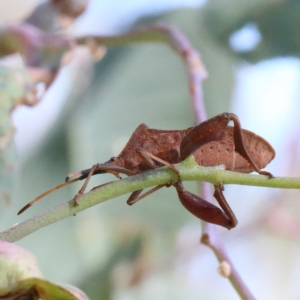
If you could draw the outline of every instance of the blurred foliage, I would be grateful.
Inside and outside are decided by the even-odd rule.
[[[29,15],[25,20],[26,23],[33,25],[41,30],[49,32],[54,32],[64,27],[70,26],[71,22],[83,13],[88,3],[88,0],[52,0],[50,1],[38,3],[37,7]]]
[[[78,87],[87,77],[84,71],[72,82],[73,89],[65,106],[54,127],[44,138],[43,143],[22,166],[20,186],[11,210],[1,209],[1,227],[4,229],[25,218],[72,197],[80,187],[80,183],[66,188],[49,196],[20,217],[15,216],[18,209],[43,191],[63,181],[67,173],[91,167],[95,162],[103,162],[118,154],[136,127],[142,122],[153,128],[168,129],[186,128],[194,124],[184,65],[171,49],[162,44],[142,44],[110,49],[107,56],[95,65],[94,77],[87,90],[78,91]],[[149,258],[159,261],[163,257],[174,255],[174,243],[177,233],[188,220],[194,220],[180,205],[173,190],[163,189],[132,207],[126,205],[126,197],[111,200],[71,218],[43,229],[24,239],[20,244],[32,250],[37,256],[44,274],[56,281],[77,283],[93,299],[113,299],[118,285],[110,278],[119,262],[134,261],[146,243]],[[201,54],[209,75],[203,87],[208,117],[229,110],[235,81],[234,69],[240,58],[256,61],[280,55],[298,55],[298,23],[297,14],[299,7],[298,1],[244,1],[230,0],[216,1],[212,0],[199,10],[186,9],[138,22],[142,24],[158,21],[178,26]],[[254,49],[246,53],[234,53],[228,43],[230,36],[249,22],[256,23],[262,36],[262,42]],[[51,32],[57,28],[57,12],[48,12],[50,19],[36,18],[39,14],[32,14],[27,21]],[[221,297],[222,292],[206,282],[211,282],[209,276],[196,284],[201,286],[203,299],[217,299],[209,296],[212,291]],[[186,287],[181,277],[173,291],[173,299],[181,299],[182,291],[187,295]],[[102,175],[92,179],[91,187],[112,180],[110,175]],[[177,262],[171,262],[160,272],[176,281],[169,273]],[[227,297],[234,300],[237,296],[234,291],[229,291]],[[120,229],[127,226],[133,229],[131,235]],[[145,237],[149,231],[154,237],[150,242]],[[186,187],[192,191],[196,185],[187,183]],[[164,289],[156,299],[165,299]],[[117,233],[123,234],[124,239],[118,239]],[[138,237],[133,233],[140,228]],[[127,277],[127,270],[121,274]],[[191,292],[189,299],[194,299]]]
[[[128,235],[126,239],[124,237],[117,243],[102,267],[96,269],[85,277],[80,279],[81,282],[78,282],[78,287],[84,291],[88,291],[90,299],[98,300],[102,300],[111,299],[113,295],[114,286],[113,285],[115,276],[113,276],[116,272],[116,267],[122,263],[127,263],[132,266],[136,262],[142,264],[138,262],[138,258],[141,253],[142,247],[144,242],[142,236],[136,236]],[[123,281],[130,285],[138,284],[142,276],[141,268],[137,265],[137,267],[130,270],[130,268],[126,274],[126,278],[122,279]],[[125,274],[120,275],[124,276]],[[115,270],[114,272],[111,271]]]
[[[292,56],[299,57],[300,42],[298,38],[300,22],[299,16],[300,12],[300,2],[296,0],[285,0],[245,1],[233,0],[217,1],[213,0],[209,1],[201,13],[203,16],[203,24],[210,33],[212,37],[216,39],[222,46],[227,48],[232,51],[229,44],[229,38],[238,30],[250,23],[256,25],[261,36],[261,40],[257,47],[249,51],[236,53],[241,58],[254,62],[279,56]]]
[[[19,165],[14,143],[13,139],[15,131],[11,116],[12,112],[17,106],[22,104],[29,105],[31,101],[34,102],[36,101],[34,93],[35,88],[28,72],[20,60],[19,63],[1,63],[0,66],[0,199],[9,203],[12,195],[15,189],[15,185],[19,170]]]

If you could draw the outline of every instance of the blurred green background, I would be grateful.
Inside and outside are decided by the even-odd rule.
[[[160,129],[177,129],[186,128],[194,124],[185,68],[180,58],[164,44],[140,44],[108,49],[107,55],[92,68],[90,61],[82,59],[64,68],[46,97],[48,102],[63,101],[61,94],[66,101],[51,127],[43,131],[43,137],[26,146],[20,145],[20,141],[30,141],[35,131],[15,129],[25,135],[17,141],[21,166],[11,207],[1,201],[1,226],[2,230],[73,197],[82,183],[74,184],[50,195],[17,218],[16,213],[23,205],[44,191],[62,182],[68,173],[87,168],[98,162],[103,162],[119,153],[136,127],[141,123]],[[85,291],[92,300],[101,299],[239,299],[230,282],[216,274],[217,260],[209,249],[198,243],[201,231],[200,222],[181,207],[173,189],[162,189],[132,207],[126,205],[126,196],[111,200],[68,219],[42,229],[23,239],[18,244],[32,251],[37,257],[44,276],[50,280],[73,284]],[[239,97],[250,90],[241,90],[241,74],[249,67],[282,57],[293,56],[292,64],[298,68],[299,44],[298,38],[300,3],[296,1],[263,1],[211,0],[198,7],[177,9],[166,13],[148,16],[137,21],[136,25],[160,22],[175,25],[181,30],[200,53],[210,76],[204,83],[204,95],[208,117],[227,111],[233,111],[251,122],[241,120],[243,127],[254,130],[272,143],[278,153],[276,167],[267,168],[276,175],[297,175],[298,157],[297,129],[299,125],[297,114],[299,92],[292,95],[294,100],[274,98],[270,106],[278,107],[282,119],[264,108],[264,99],[260,99],[259,105]],[[258,299],[299,299],[300,293],[297,280],[299,276],[299,210],[296,200],[300,193],[233,186],[226,188],[226,195],[239,219],[239,226],[231,231],[219,230],[230,256],[248,287]],[[251,33],[248,42],[250,49],[236,49],[232,41],[241,30],[250,26],[258,37],[257,44],[251,42]],[[28,1],[24,9],[24,14],[4,19],[2,24],[25,18],[35,7],[33,1]],[[111,174],[93,177],[90,188],[113,179]],[[197,192],[196,183],[184,183],[188,190]],[[124,30],[130,23],[122,24],[122,20],[118,20],[118,30]],[[0,15],[14,15],[7,7]],[[115,9],[126,4],[115,3]],[[38,117],[46,119],[47,111]],[[2,1],[1,8],[10,5]],[[91,32],[97,32],[97,28],[91,28]],[[273,128],[285,128],[282,132]],[[102,34],[106,29],[98,28]]]

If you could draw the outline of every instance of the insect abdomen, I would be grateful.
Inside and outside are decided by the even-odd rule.
[[[224,164],[227,170],[232,170],[245,173],[249,173],[255,170],[246,159],[238,153],[234,151],[233,127],[227,127],[221,140],[217,141],[211,142],[203,146],[194,153],[195,158],[198,164],[202,166],[214,166]],[[243,130],[243,140],[245,145],[260,169],[264,168],[275,156],[275,152],[271,145],[261,137],[247,130]]]

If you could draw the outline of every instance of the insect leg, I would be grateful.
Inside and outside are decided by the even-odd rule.
[[[132,205],[138,201],[140,197],[139,196],[143,190],[142,188],[141,190],[139,190],[132,192],[127,201],[128,206],[129,205]]]
[[[243,139],[242,130],[239,120],[237,116],[233,114],[229,114],[229,119],[233,121],[234,123],[234,132],[233,137],[234,135],[235,150],[243,156],[252,166],[257,173],[268,176],[269,178],[273,178],[274,176],[269,172],[260,170],[251,154],[248,150],[244,143]]]
[[[148,164],[151,169],[153,169],[157,168],[156,164],[153,162],[156,161],[160,163],[165,166],[169,167],[172,170],[178,175],[178,179],[180,180],[180,173],[173,164],[170,163],[154,155],[147,151],[140,148],[136,149],[136,150],[147,164]]]
[[[180,147],[180,154],[182,161],[187,157],[193,153],[202,146],[212,141],[217,141],[222,139],[225,129],[230,120],[229,117],[230,113],[223,113],[212,118],[206,121],[199,124],[191,129],[182,140]]]
[[[129,205],[132,205],[159,189],[167,185],[158,185],[140,196],[139,196],[143,190],[143,189],[132,192],[130,196],[127,201],[128,206]],[[92,188],[91,191],[102,187],[108,183],[105,183],[98,186]],[[108,182],[110,183],[112,182]]]
[[[174,171],[178,176],[178,180],[180,180],[180,174],[178,170],[171,164],[166,161],[161,159],[150,153],[140,148],[136,149],[136,150],[142,158],[144,162],[148,165],[150,169],[154,169],[158,167],[157,166],[154,161],[156,161],[168,167]],[[142,190],[138,190],[132,193],[128,199],[127,202],[128,205],[132,205],[161,188],[165,186],[170,186],[167,184],[165,185],[159,185],[151,189],[140,196]]]
[[[225,213],[229,219],[232,226],[231,228],[233,228],[237,226],[238,222],[236,217],[223,194],[224,189],[223,185],[219,185],[221,186],[214,186],[215,190],[213,195],[218,202],[220,206]]]
[[[76,200],[84,193],[89,182],[92,176],[96,174],[105,173],[111,173],[120,178],[119,173],[123,173],[129,176],[134,174],[135,173],[125,168],[117,166],[112,164],[106,163],[103,164],[96,164],[92,166],[92,168],[81,171],[81,176],[78,178],[82,179],[80,180],[85,179],[85,181],[83,185],[79,191],[75,196],[73,199],[74,203],[74,206],[78,205]],[[67,175],[66,181],[69,177]]]
[[[176,189],[179,198],[182,204],[187,210],[200,219],[204,221],[222,226],[228,229],[234,228],[237,224],[237,220],[234,214],[222,193],[222,187],[215,186],[215,191],[214,196],[217,200],[223,210],[201,198],[185,190],[180,180],[180,174],[178,170],[171,164],[142,149],[138,149],[139,152],[145,159],[149,159],[157,161],[164,165],[168,166],[177,174],[179,178],[177,182],[171,183]],[[159,185],[140,196],[139,196],[142,191],[142,189],[132,193],[127,202],[130,206],[131,205],[166,185]]]
[[[128,199],[127,202],[128,205],[132,205],[139,201],[140,200],[153,193],[163,187],[167,185],[164,184],[162,185],[160,185],[156,186],[143,194],[140,196],[139,197],[140,193],[144,190],[139,190],[132,193]]]
[[[81,195],[83,195],[84,192],[86,188],[89,181],[97,167],[97,163],[96,165],[93,165],[91,169],[90,169],[85,181],[81,188],[78,192],[74,197],[73,199],[74,205],[75,206],[77,206],[78,205],[77,200]]]
[[[172,184],[176,189],[180,201],[185,208],[191,213],[198,218],[209,223],[215,224],[230,229],[236,226],[237,222],[235,218],[235,224],[232,220],[232,216],[227,214],[227,212],[225,209],[225,213],[218,207],[196,195],[187,191],[183,186],[181,182],[177,182]],[[229,207],[226,201],[225,201],[228,207]],[[223,197],[225,200],[224,196]]]

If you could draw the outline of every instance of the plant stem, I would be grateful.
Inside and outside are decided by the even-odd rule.
[[[43,213],[14,226],[0,234],[0,240],[14,242],[41,228],[78,213],[90,207],[108,200],[133,191],[142,189],[153,186],[169,183],[177,180],[177,174],[166,167],[145,172],[106,184],[97,189],[85,194],[77,199],[78,206],[74,206],[73,200],[68,201],[53,208]],[[221,183],[232,184],[255,185],[267,187],[284,188],[292,188],[290,189],[300,188],[300,178],[274,178],[270,179],[265,176],[237,173],[223,170],[223,166],[213,167],[199,167],[191,156],[184,161],[175,166],[181,174],[182,180],[207,181],[215,185]]]
[[[238,294],[243,300],[254,300],[256,299],[251,292],[242,279],[240,275],[235,267],[232,262],[221,239],[217,230],[217,226],[213,224],[207,224],[206,229],[206,233],[202,233],[201,242],[207,246],[212,249],[217,258],[219,263],[226,262],[230,265],[231,270],[228,278]]]

